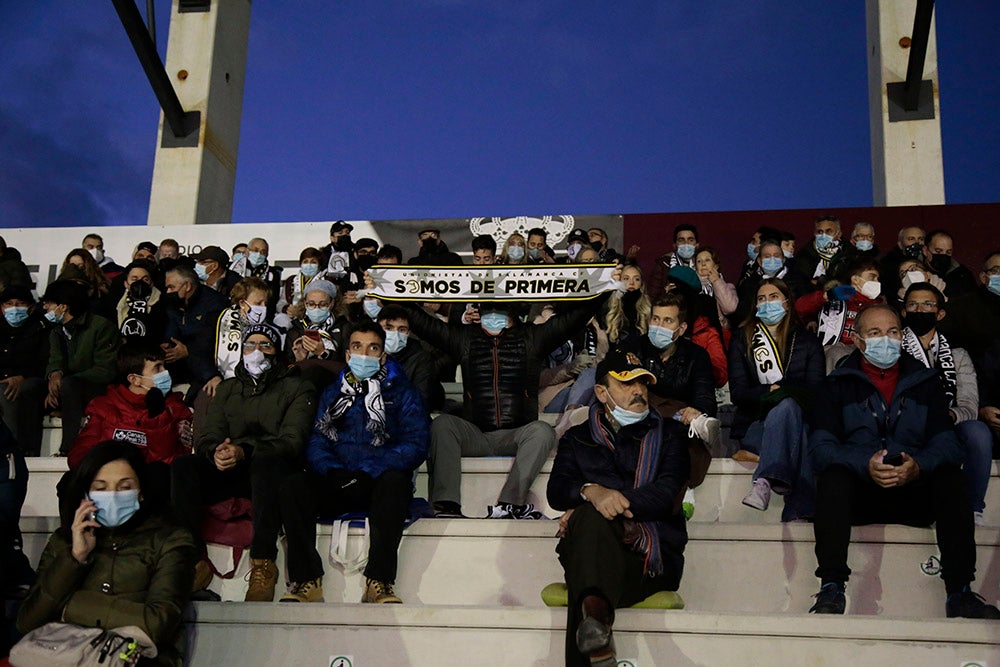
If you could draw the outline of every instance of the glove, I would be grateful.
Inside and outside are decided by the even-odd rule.
[[[146,407],[150,418],[154,418],[165,411],[165,398],[163,394],[159,389],[154,387],[149,390],[146,395],[145,400]]]
[[[569,372],[574,378],[586,369],[596,365],[596,357],[593,355],[584,354],[580,353],[574,358]]]
[[[838,285],[827,292],[828,300],[847,301],[856,295],[856,290],[852,287],[848,285]]]

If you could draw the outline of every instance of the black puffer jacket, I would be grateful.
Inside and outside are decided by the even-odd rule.
[[[406,303],[410,327],[419,336],[430,344],[460,360],[464,386],[464,417],[485,432],[515,428],[538,419],[538,397],[539,377],[545,357],[585,324],[608,298],[606,294],[553,317],[541,325],[516,323],[497,336],[488,335],[481,326],[447,324],[429,315],[414,304]]]
[[[644,367],[651,371],[656,377],[656,383],[649,388],[650,392],[661,397],[680,401],[712,417],[717,415],[717,406],[711,360],[705,349],[683,337],[674,342],[675,349],[665,363],[661,357],[662,351],[653,346],[647,335],[637,333],[631,336],[622,343],[621,349],[636,354]]]

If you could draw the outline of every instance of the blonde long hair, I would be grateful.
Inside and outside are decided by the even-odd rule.
[[[616,292],[611,298],[605,318],[605,328],[610,341],[617,342],[630,333],[622,330],[626,323],[626,315],[622,302],[622,294]],[[635,269],[643,281],[639,289],[640,295],[636,303],[636,321],[632,323],[635,329],[643,333],[647,332],[651,311],[651,303],[646,291],[644,278],[641,269],[635,265],[629,265],[622,270]]]

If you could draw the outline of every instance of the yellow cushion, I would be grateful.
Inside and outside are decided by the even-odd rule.
[[[633,605],[632,608],[649,609],[683,609],[685,605],[683,599],[677,592],[667,591],[660,591]],[[561,582],[556,582],[545,586],[541,592],[541,597],[545,605],[551,607],[563,607],[568,605],[568,594],[565,584]]]

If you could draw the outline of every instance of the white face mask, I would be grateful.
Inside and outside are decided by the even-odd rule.
[[[866,281],[861,285],[860,293],[869,299],[875,300],[881,293],[881,283],[877,281]]]
[[[246,319],[253,324],[261,324],[265,321],[267,310],[267,306],[255,305],[250,305],[249,310],[246,315]]]
[[[244,365],[248,373],[254,378],[258,378],[271,367],[271,363],[268,357],[259,349],[255,349],[251,352],[244,355],[243,360]]]
[[[907,288],[913,284],[927,281],[922,271],[911,270],[906,272],[906,273],[902,280],[902,287]]]
[[[87,250],[92,256],[97,263],[100,264],[104,260],[105,256],[103,250],[99,248],[91,248]]]

